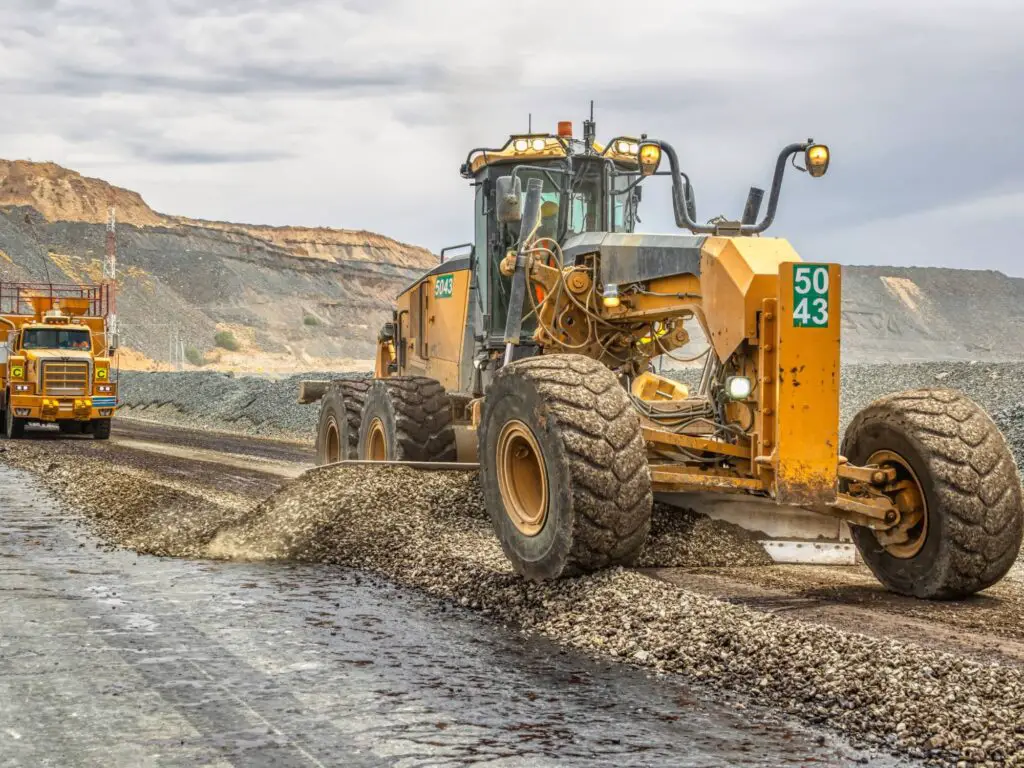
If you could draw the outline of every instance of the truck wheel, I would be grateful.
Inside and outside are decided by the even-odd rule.
[[[853,539],[870,570],[891,591],[922,598],[951,599],[967,596],[998,582],[1014,563],[1021,545],[1024,518],[1020,478],[1012,455],[999,429],[979,406],[957,390],[925,389],[884,396],[860,412],[846,430],[842,454],[859,466],[875,464],[896,469],[897,479],[887,492],[901,512],[902,522],[892,531],[877,532],[857,526],[852,529]]]
[[[13,416],[13,409],[9,407],[5,409],[5,436],[9,439],[21,439],[24,435],[25,419]]]
[[[356,458],[361,417],[366,394],[371,384],[369,379],[334,380],[322,398],[316,444],[317,464],[322,465]]]
[[[109,439],[111,431],[111,419],[107,418],[105,419],[95,419],[91,421],[91,432],[95,440],[105,440]]]
[[[374,380],[367,393],[359,429],[358,456],[364,460],[453,462],[457,460],[456,438],[452,425],[452,413],[450,401],[442,385],[436,380],[418,376],[403,376]]]
[[[639,419],[627,395],[613,373],[600,363],[580,355],[547,355],[517,362],[500,369],[487,393],[480,428],[481,480],[488,512],[504,552],[518,573],[534,580],[553,579],[616,564],[629,564],[640,551],[649,533],[652,502],[650,474]]]

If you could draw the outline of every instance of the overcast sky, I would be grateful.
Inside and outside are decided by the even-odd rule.
[[[529,111],[536,127],[553,130],[558,119],[573,119],[578,131],[590,98],[596,100],[599,137],[645,132],[674,143],[696,186],[699,218],[740,213],[748,185],[767,186],[775,156],[782,145],[812,136],[831,145],[834,163],[823,180],[789,173],[773,234],[788,236],[806,259],[879,264],[967,266],[1024,275],[1017,231],[1024,219],[1024,9],[1020,0],[770,0],[539,3],[534,0],[48,0],[3,0],[0,6],[0,156],[53,161],[140,192],[155,209],[168,213],[256,223],[365,228],[435,249],[471,238],[471,191],[457,171],[469,147],[502,144],[509,132],[525,130]],[[667,188],[658,180],[647,189],[642,209],[644,230],[672,232]]]

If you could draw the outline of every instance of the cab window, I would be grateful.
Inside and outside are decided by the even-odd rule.
[[[30,328],[23,331],[22,349],[42,349],[75,350],[87,351],[91,349],[90,334],[87,330],[73,329],[39,328]]]

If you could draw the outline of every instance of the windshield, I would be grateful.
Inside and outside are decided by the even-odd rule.
[[[27,349],[43,349],[82,350],[87,351],[91,348],[89,331],[78,329],[30,328],[23,332],[22,348]]]

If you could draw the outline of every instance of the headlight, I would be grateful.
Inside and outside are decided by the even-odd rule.
[[[27,392],[31,390],[31,385],[27,384],[15,384],[14,388],[16,392]]]
[[[622,154],[630,154],[630,142],[623,140],[619,140],[616,144],[616,151]]]
[[[97,391],[105,393],[111,392],[112,388],[110,385],[97,385]]]
[[[805,165],[807,170],[812,177],[820,177],[824,175],[828,168],[830,160],[830,153],[828,147],[822,144],[817,144],[809,146],[805,151]]]
[[[528,140],[524,139],[516,139],[513,145],[515,151],[520,152],[525,152],[529,148],[529,144]]]
[[[744,400],[748,398],[752,392],[752,382],[750,378],[743,376],[732,376],[727,378],[725,386],[727,396],[733,400]]]
[[[539,152],[544,150],[546,146],[546,141],[542,138],[537,138],[532,141],[532,150]]]
[[[602,294],[602,301],[605,307],[612,308],[620,306],[620,300],[617,285],[610,283],[604,286]]]
[[[641,146],[638,153],[641,169],[641,173],[646,176],[655,173],[659,167],[662,153],[660,147],[654,144],[646,144]]]

